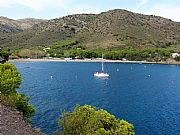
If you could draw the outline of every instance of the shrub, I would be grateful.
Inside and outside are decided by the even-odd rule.
[[[6,60],[4,61],[8,61],[9,59],[9,55],[10,57],[11,53],[10,49],[6,49],[5,51],[0,48],[0,56],[4,59]]]
[[[21,94],[17,93],[16,88],[20,88],[19,87],[21,83],[21,78],[20,73],[18,73],[14,65],[13,64],[9,64],[5,63],[6,64],[0,64],[0,104],[2,104],[6,106],[14,107],[15,108],[19,111],[23,113],[23,116],[27,119],[31,118],[34,114],[35,113],[35,109],[30,105],[28,104],[29,98],[23,94]]]
[[[6,106],[9,106],[15,108],[19,111],[22,112],[24,117],[28,120],[34,115],[35,111],[33,107],[33,106],[28,104],[29,98],[30,97],[23,95],[25,94],[13,93],[15,94],[6,95],[2,95],[1,93],[0,98],[0,103]]]
[[[133,125],[123,120],[117,119],[112,115],[107,112],[108,111],[102,110],[103,109],[98,110],[94,107],[89,106],[87,105],[81,106],[77,105],[73,112],[65,112],[63,113],[61,119],[60,117],[59,124],[61,128],[62,126],[62,130],[61,134],[64,135],[72,134],[77,135],[102,135],[134,135],[134,129]]]
[[[20,86],[21,82],[21,77],[19,73],[17,71],[14,65],[12,64],[8,64],[4,63],[6,64],[0,64],[0,93],[4,95],[8,95],[14,93],[16,93],[16,88],[18,88]]]
[[[177,61],[180,61],[180,56],[178,56],[174,59]]]

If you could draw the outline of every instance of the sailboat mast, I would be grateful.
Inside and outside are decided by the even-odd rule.
[[[103,53],[102,56],[102,71],[104,71],[103,59]]]

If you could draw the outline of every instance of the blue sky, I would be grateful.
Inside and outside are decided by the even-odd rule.
[[[0,0],[0,16],[5,16],[14,19],[27,18],[31,17],[32,18],[39,18],[50,19],[57,18],[68,15],[72,14],[83,13],[98,13],[110,10],[111,9],[124,9],[138,13],[146,14],[151,15],[156,15],[171,19],[175,21],[179,21],[180,23],[180,0],[86,0],[33,0]]]

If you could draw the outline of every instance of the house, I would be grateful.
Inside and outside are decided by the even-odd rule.
[[[0,55],[0,63],[5,63],[7,61],[5,60],[4,60]]]
[[[175,58],[180,56],[180,54],[176,53],[172,53],[172,58],[174,58],[175,60]]]

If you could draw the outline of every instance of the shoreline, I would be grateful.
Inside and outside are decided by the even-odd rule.
[[[101,62],[103,61],[100,59],[77,59],[67,60],[55,58],[56,59],[15,59],[7,61],[11,63],[12,62]],[[139,64],[137,63],[142,64],[158,64],[173,65],[180,65],[180,62],[156,62],[140,61],[129,61],[115,60],[111,60],[106,59],[102,60],[105,62],[112,63],[135,63]]]

